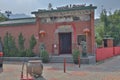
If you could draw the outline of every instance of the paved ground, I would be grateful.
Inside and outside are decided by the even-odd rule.
[[[44,66],[43,77],[47,80],[120,80],[120,56],[118,56],[113,58],[100,63],[98,63],[94,65],[81,65],[80,69],[78,66],[78,65],[68,63],[67,65],[67,69],[65,74],[63,71],[63,64],[61,63],[55,63],[43,64]],[[20,80],[20,70],[21,72],[22,63],[20,62],[4,62],[3,68],[3,72],[0,73],[0,80]]]

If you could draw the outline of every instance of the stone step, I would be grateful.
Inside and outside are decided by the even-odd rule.
[[[51,57],[50,58],[50,62],[55,63],[63,63],[64,62],[64,58],[66,58],[66,62],[69,63],[73,63],[73,59],[72,56],[53,56]],[[80,63],[83,64],[95,64],[96,63],[95,56],[90,56],[86,57],[81,57],[80,59]]]
[[[73,59],[72,56],[53,56],[51,57],[50,58],[50,62],[57,63],[63,63],[64,62],[64,58],[66,58],[66,62],[69,63],[73,63]]]

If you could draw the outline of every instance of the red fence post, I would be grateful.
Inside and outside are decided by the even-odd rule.
[[[78,56],[78,63],[80,69],[80,56]]]
[[[66,73],[66,58],[64,58],[64,73]]]
[[[23,71],[21,71],[21,80],[23,79]]]

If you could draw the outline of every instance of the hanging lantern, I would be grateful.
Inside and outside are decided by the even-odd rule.
[[[90,31],[88,28],[85,28],[83,31],[86,35],[87,36]]]
[[[44,37],[46,33],[44,30],[40,30],[39,34],[40,34],[41,37]]]
[[[3,57],[3,52],[0,52],[0,57]]]

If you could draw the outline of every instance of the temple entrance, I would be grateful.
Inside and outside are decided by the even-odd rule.
[[[71,47],[72,49],[71,45],[72,43],[71,33],[59,33],[59,53],[62,54],[71,54]]]

